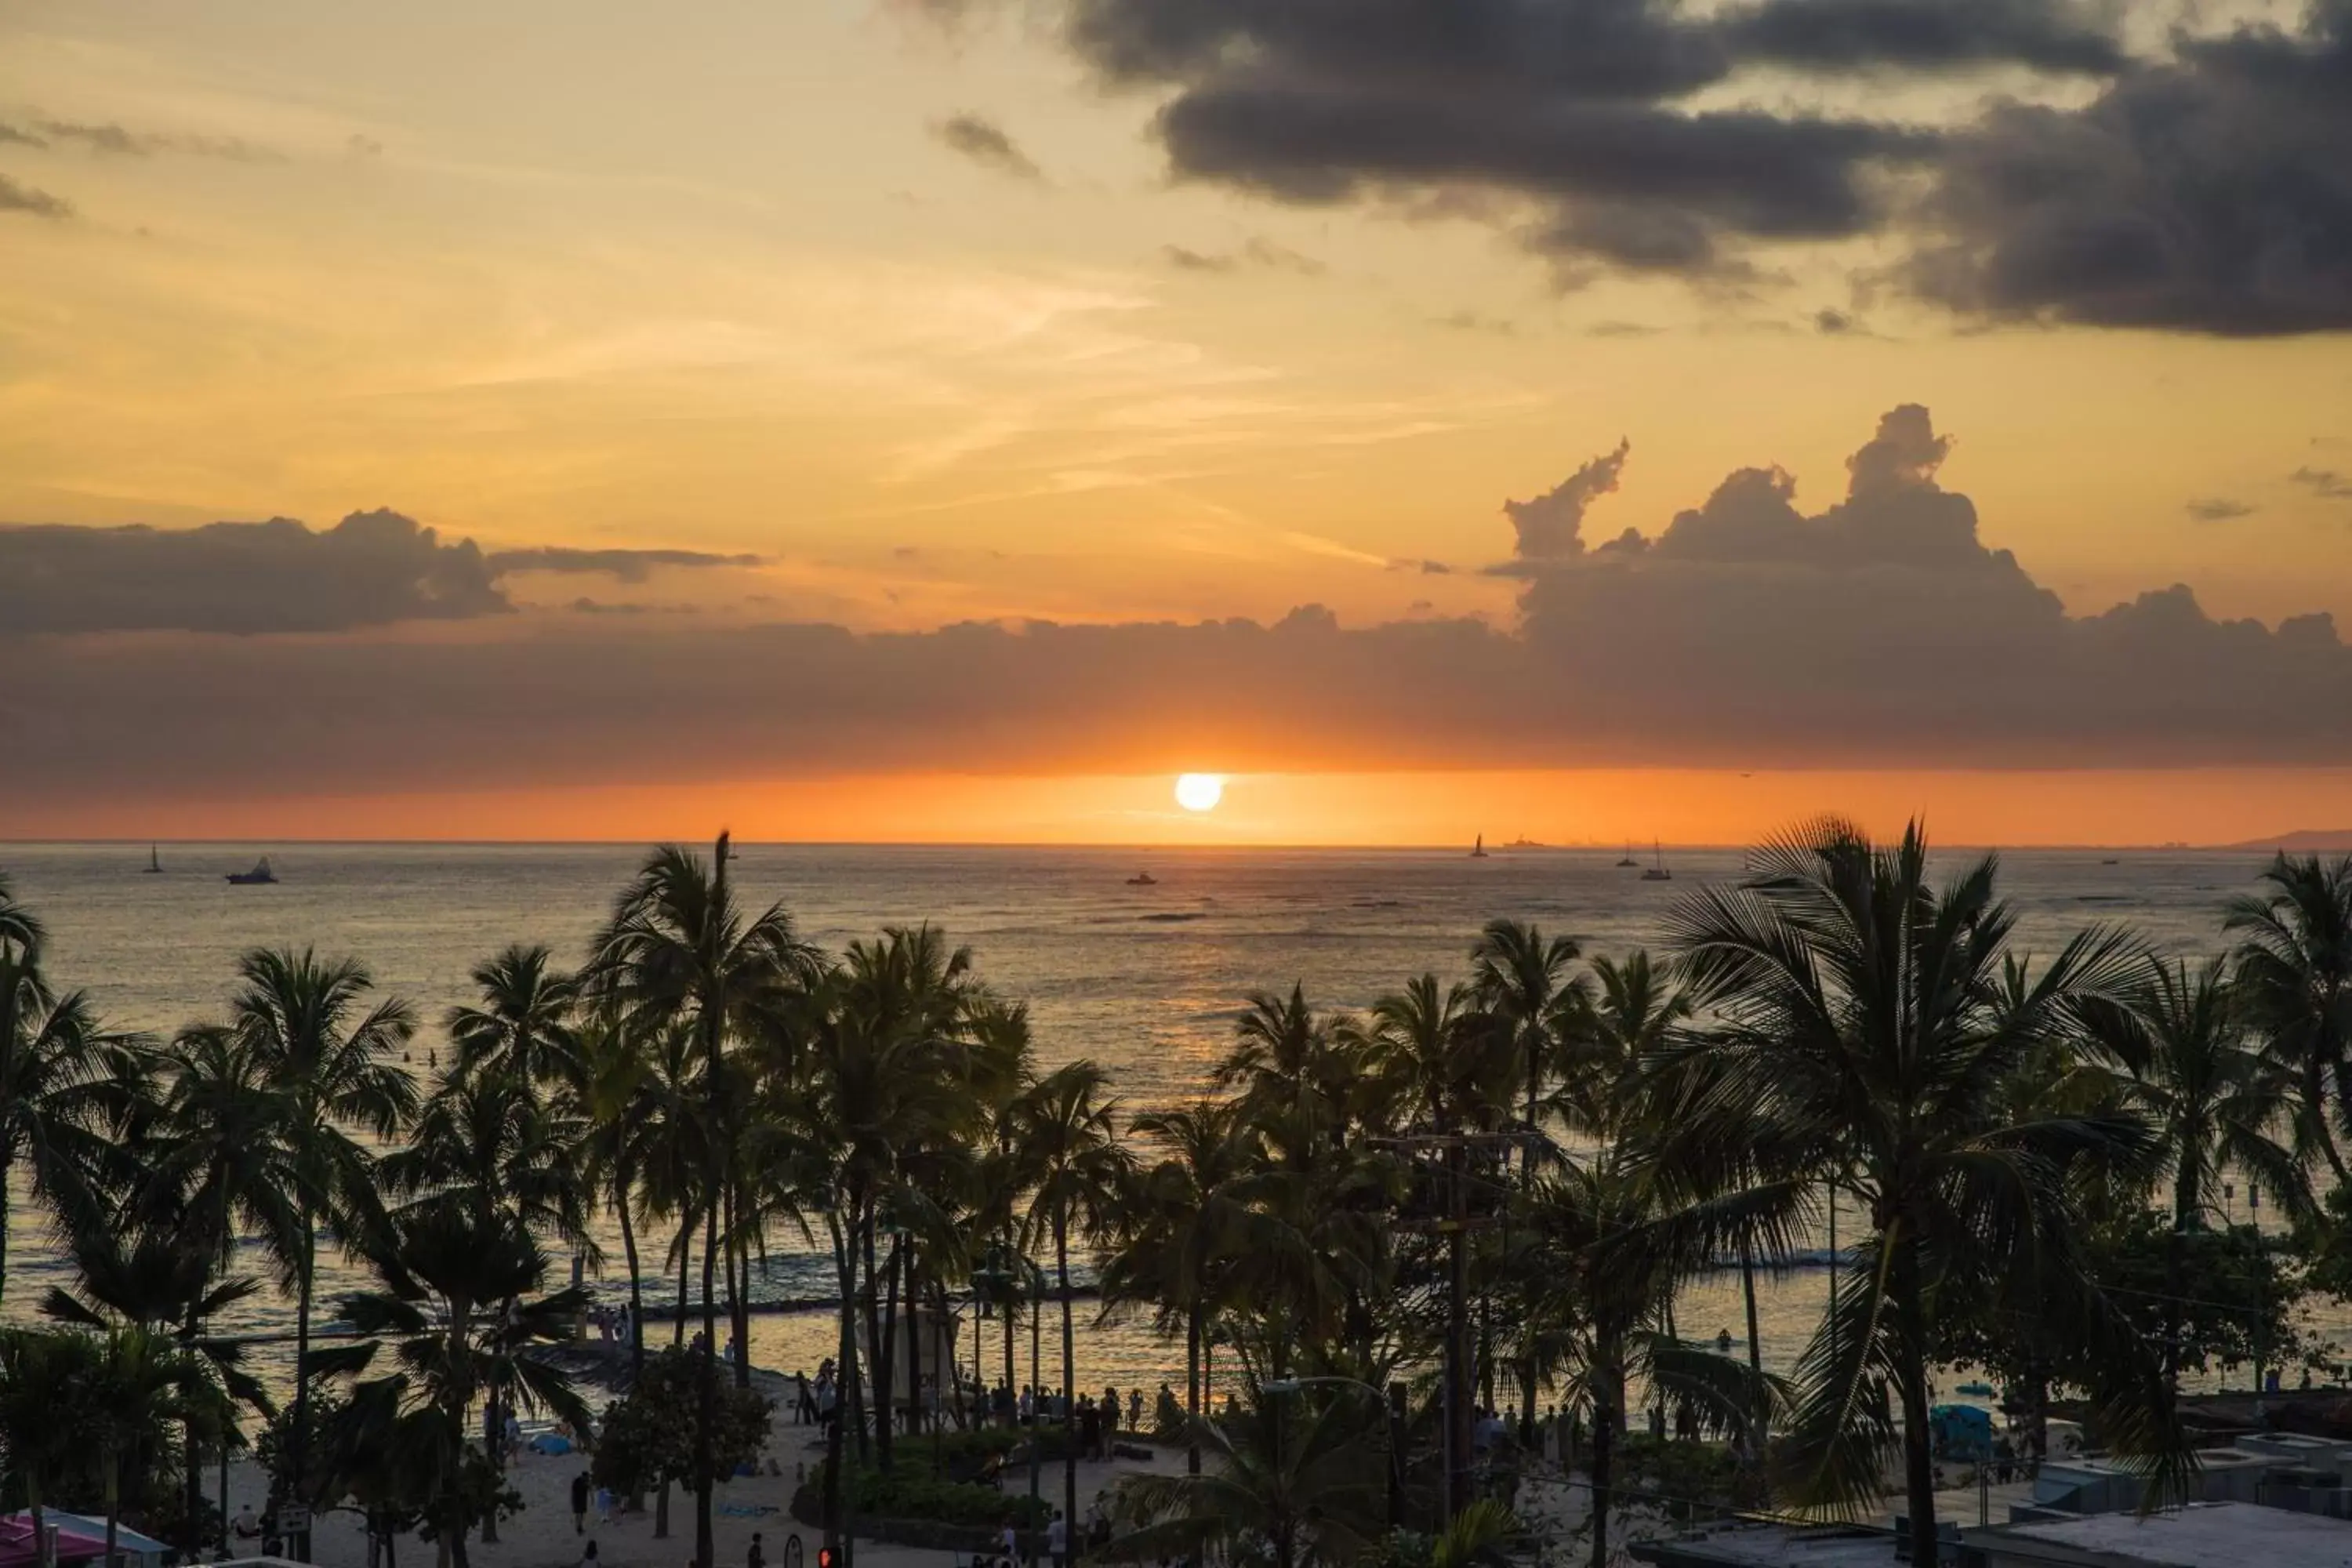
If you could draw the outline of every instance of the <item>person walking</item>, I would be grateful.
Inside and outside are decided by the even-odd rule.
[[[575,1535],[584,1534],[585,1521],[591,1493],[591,1481],[589,1472],[583,1468],[574,1476],[570,1486],[570,1500],[575,1525]]]
[[[1052,1514],[1047,1531],[1048,1552],[1055,1568],[1068,1568],[1068,1523],[1062,1511],[1056,1509]]]

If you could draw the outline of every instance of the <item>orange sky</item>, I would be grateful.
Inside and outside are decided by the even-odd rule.
[[[41,837],[115,838],[602,840],[701,839],[725,826],[747,841],[1460,846],[1480,833],[1494,846],[1522,837],[1555,846],[1747,843],[1821,811],[1833,811],[1889,833],[1922,814],[1943,843],[2114,846],[2253,842],[2300,826],[2352,828],[2352,769],[1962,773],[1629,771],[1237,775],[1227,778],[1223,803],[1206,815],[1180,810],[1168,775],[1015,778],[929,774],[733,783],[690,787],[630,787],[310,799],[297,803],[201,803],[175,810],[99,806],[59,813],[41,823]]]
[[[2341,328],[1971,317],[1902,281],[1911,229],[1762,237],[1714,270],[1620,266],[1546,250],[1548,228],[1623,216],[1496,178],[1305,182],[1179,168],[1168,117],[1204,65],[1116,83],[1054,24],[1061,7],[829,0],[656,15],[625,0],[418,0],[391,7],[26,0],[0,7],[0,522],[71,525],[26,551],[108,543],[104,528],[393,510],[437,533],[414,554],[458,577],[469,607],[415,609],[416,579],[367,583],[295,636],[241,607],[307,608],[373,564],[271,578],[240,554],[54,570],[121,574],[90,594],[0,585],[0,660],[47,674],[0,702],[0,836],[643,838],[732,826],[757,839],[1448,843],[1489,838],[1735,841],[1831,807],[1886,826],[1925,809],[1947,840],[2106,843],[2224,840],[2352,824],[2352,657],[2314,615],[2352,625],[2352,384]],[[1102,669],[968,671],[954,643],[860,642],[828,679],[872,684],[887,721],[825,709],[838,746],[800,746],[789,660],[721,697],[614,688],[613,668],[687,668],[685,645],[784,624],[895,634],[1029,618],[1122,629]],[[2071,112],[2132,81],[1993,59],[1949,68],[1745,71],[1666,103],[1686,129],[1717,110],[1857,116],[1959,132],[2013,98]],[[1369,637],[1318,665],[1295,646],[1237,655],[1199,626],[1311,605],[1350,632],[1462,626],[1519,640],[1505,650]],[[1237,734],[1268,764],[1205,820],[1173,814],[1159,763],[1202,734]],[[2158,59],[2176,22],[2316,28],[2297,0],[2157,1],[2128,15],[2123,43]],[[1847,465],[1908,405],[1932,410],[1858,553],[1830,509],[1867,501]],[[1626,441],[1631,457],[1574,498],[1575,550],[1531,565],[1502,508],[1549,493]],[[1385,729],[1471,710],[1510,658],[1538,671],[1529,713],[1411,744]],[[1785,589],[1778,542],[1802,533],[1854,595],[1853,616]],[[457,560],[463,540],[487,552],[657,550],[692,556],[608,571]],[[774,725],[766,745],[683,766],[677,734],[706,720]],[[1594,547],[1630,530],[1647,596],[1612,623]],[[1721,527],[1675,529],[1733,476],[1779,468],[1794,491],[1731,493]],[[610,701],[604,730],[509,766],[513,742]],[[426,643],[480,651],[474,670],[424,676],[377,652]],[[1698,752],[1781,764],[1817,741],[1823,772],[1689,768]],[[1966,552],[1919,545],[1956,496],[1974,504]],[[1978,701],[1936,682],[1977,661],[2001,667]],[[1950,625],[1882,659],[1914,623],[1969,596]],[[1890,163],[1863,194],[1892,204],[1921,171]],[[2116,622],[2094,619],[2177,583],[2195,592]],[[504,710],[457,721],[468,673]],[[1148,732],[1168,709],[1167,742],[1089,746],[1095,733]],[[1772,680],[1801,714],[1768,745],[1772,713]],[[184,588],[204,616],[142,620]],[[1882,689],[1906,661],[1921,673],[1916,703]],[[1297,719],[1326,687],[1338,719]]]

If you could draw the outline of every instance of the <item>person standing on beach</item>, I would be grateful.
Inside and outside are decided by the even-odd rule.
[[[747,1559],[747,1568],[765,1568],[761,1532],[754,1531],[751,1536]]]
[[[1048,1552],[1055,1568],[1067,1568],[1068,1557],[1067,1542],[1068,1529],[1067,1522],[1062,1511],[1057,1510],[1053,1511],[1047,1532]]]
[[[575,1535],[584,1534],[585,1519],[590,1499],[591,1486],[589,1473],[583,1468],[571,1480],[570,1498],[575,1523]]]

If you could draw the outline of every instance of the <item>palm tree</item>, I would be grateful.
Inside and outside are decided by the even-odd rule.
[[[1076,1400],[1075,1348],[1068,1255],[1071,1234],[1103,1235],[1113,1223],[1118,1197],[1132,1163],[1117,1139],[1117,1100],[1105,1097],[1108,1078],[1094,1061],[1080,1059],[1045,1076],[1022,1095],[1013,1108],[1014,1145],[1033,1181],[1028,1220],[1031,1231],[1051,1234],[1061,1303],[1064,1396]],[[1066,1445],[1064,1518],[1076,1520],[1076,1445]]]
[[[510,1217],[536,1234],[553,1237],[593,1257],[594,1252],[579,1153],[588,1128],[560,1103],[551,1107],[528,1080],[491,1059],[469,1068],[460,1065],[421,1107],[406,1144],[379,1162],[383,1185],[413,1205],[455,1202],[470,1207],[485,1225],[497,1216]]]
[[[1336,1040],[1332,1021],[1315,1013],[1303,995],[1303,987],[1296,984],[1287,996],[1264,992],[1250,993],[1243,1016],[1236,1022],[1234,1046],[1213,1070],[1212,1082],[1219,1089],[1239,1089],[1248,1120],[1266,1130],[1289,1162],[1304,1162],[1318,1149],[1344,1138],[1351,1109],[1354,1064]]]
[[[2339,1185],[2352,1182],[2334,1129],[2352,1125],[2352,855],[2327,864],[2315,856],[2295,858],[2280,854],[2262,875],[2268,891],[2232,899],[2223,926],[2240,939],[2232,955],[2234,981],[2247,1022],[2263,1038],[2271,1059],[2295,1076],[2301,1096],[2295,1129],[2300,1148],[2326,1158]]]
[[[97,1356],[83,1394],[89,1404],[88,1426],[100,1470],[105,1522],[105,1563],[116,1562],[121,1482],[126,1464],[143,1449],[160,1446],[166,1423],[184,1417],[181,1395],[187,1378],[181,1353],[171,1339],[141,1326],[120,1326],[108,1331],[96,1341]]]
[[[12,884],[5,872],[0,872],[0,956],[8,956],[12,951],[28,959],[37,959],[38,952],[46,938],[46,930],[39,919],[15,897]]]
[[[292,1478],[299,1487],[310,1441],[310,1330],[319,1224],[326,1219],[348,1246],[380,1225],[373,1159],[354,1133],[388,1141],[408,1123],[415,1109],[415,1086],[393,1059],[415,1031],[415,1015],[406,1002],[392,997],[369,1005],[373,977],[356,960],[321,961],[312,950],[258,949],[243,955],[238,967],[243,987],[231,998],[230,1025],[283,1098],[285,1150],[297,1225],[292,1253],[278,1252],[282,1279],[290,1278],[298,1305]],[[297,1558],[307,1560],[308,1538],[297,1542]]]
[[[0,1330],[0,1444],[24,1487],[40,1562],[48,1563],[45,1507],[49,1483],[72,1475],[85,1466],[97,1439],[87,1394],[97,1361],[96,1342],[89,1334],[12,1327]]]
[[[1474,971],[1472,984],[1480,999],[1511,1037],[1521,1063],[1527,1121],[1537,1125],[1543,1082],[1569,1017],[1575,1016],[1584,989],[1567,981],[1568,972],[1581,954],[1579,943],[1568,936],[1546,938],[1537,926],[1497,918],[1487,922],[1471,951]]]
[[[446,1024],[461,1074],[494,1066],[533,1086],[549,1087],[577,1082],[582,1069],[574,1013],[580,989],[577,979],[554,968],[549,950],[541,945],[512,944],[470,971],[482,996],[479,1004],[453,1008]]]
[[[1274,1568],[1352,1561],[1386,1532],[1383,1466],[1376,1447],[1363,1441],[1363,1412],[1344,1399],[1317,1398],[1302,1389],[1281,1394],[1253,1387],[1251,1404],[1239,1422],[1187,1417],[1187,1442],[1207,1450],[1213,1462],[1206,1470],[1180,1475],[1128,1477],[1120,1486],[1119,1505],[1140,1527],[1113,1539],[1112,1555],[1130,1561],[1146,1561],[1221,1548],[1229,1560],[1241,1561],[1240,1542],[1262,1541]]]
[[[544,1411],[583,1431],[590,1429],[590,1411],[559,1366],[526,1353],[530,1347],[567,1341],[585,1297],[574,1289],[537,1296],[547,1272],[547,1258],[527,1230],[509,1215],[488,1218],[463,1205],[434,1205],[402,1215],[369,1251],[379,1288],[344,1298],[341,1311],[362,1341],[320,1352],[320,1370],[359,1380],[388,1361],[381,1375],[358,1382],[329,1447],[352,1460],[389,1451],[404,1455],[427,1483],[425,1501],[445,1553],[464,1568],[467,1531],[474,1522],[463,1479],[466,1465],[483,1462],[467,1453],[466,1418],[477,1401],[495,1392],[514,1399],[524,1411]]]
[[[607,1015],[592,1019],[580,1032],[581,1079],[563,1109],[587,1129],[582,1147],[582,1179],[589,1193],[610,1205],[619,1222],[628,1278],[631,1376],[643,1370],[644,1348],[641,1269],[635,1224],[639,1203],[639,1184],[648,1152],[647,1131],[657,1113],[652,1088],[652,1073],[642,1037],[620,1018]]]
[[[735,1122],[724,1102],[724,1059],[730,1042],[750,1038],[811,965],[811,952],[794,938],[789,919],[780,903],[753,915],[740,903],[729,876],[730,836],[721,833],[709,863],[677,845],[656,848],[619,899],[582,979],[588,994],[608,999],[643,1027],[675,1022],[691,1026],[703,1066],[706,1114],[716,1129],[708,1144],[699,1211],[705,1229],[702,1292],[704,1353],[715,1368],[717,1328],[714,1271],[725,1177],[734,1168]],[[709,1476],[716,1413],[714,1378],[700,1381],[696,1427],[697,1568],[713,1568]]]
[[[1119,1203],[1120,1247],[1104,1264],[1100,1287],[1108,1307],[1145,1300],[1159,1303],[1161,1333],[1181,1328],[1186,1347],[1186,1411],[1194,1419],[1202,1415],[1201,1369],[1203,1328],[1236,1256],[1247,1246],[1254,1227],[1247,1190],[1254,1165],[1251,1131],[1240,1101],[1203,1100],[1178,1109],[1136,1116],[1129,1124],[1135,1136],[1158,1142],[1165,1155],[1143,1170]],[[1188,1446],[1188,1471],[1200,1472],[1201,1449]]]
[[[2137,944],[2116,931],[2084,931],[2026,982],[2010,947],[2014,915],[1996,898],[1996,859],[1975,860],[1940,889],[1929,886],[1927,838],[1915,822],[1896,847],[1877,847],[1853,826],[1828,821],[1762,847],[1746,881],[1687,895],[1668,920],[1673,943],[1713,1020],[1699,1043],[1673,1048],[1660,1073],[1662,1164],[1737,1200],[1743,1235],[1769,1215],[1790,1234],[1831,1182],[1873,1218],[1870,1238],[1801,1365],[1802,1394],[1790,1441],[1804,1500],[1852,1508],[1877,1492],[1886,1384],[1899,1393],[1906,1501],[1915,1556],[1931,1562],[1937,1550],[1927,1391],[1933,1291],[1947,1279],[1989,1281],[2056,1318],[2059,1331],[2100,1348],[2106,1373],[2095,1394],[2115,1447],[2147,1463],[2157,1494],[2178,1488],[2188,1462],[2157,1358],[2103,1299],[2084,1268],[2069,1173],[2144,1158],[2152,1138],[2143,1122],[2121,1115],[2011,1115],[2005,1087],[2036,1056],[2080,1035],[2087,1012],[2121,1005],[2144,960]]]
[[[107,1029],[85,993],[53,994],[37,963],[37,948],[24,932],[38,933],[38,924],[19,914],[12,927],[0,923],[0,1293],[5,1291],[14,1177],[20,1168],[30,1174],[34,1199],[59,1218],[68,1235],[102,1222],[101,1190],[122,1149],[116,1133],[144,1087],[147,1045],[142,1036]]]

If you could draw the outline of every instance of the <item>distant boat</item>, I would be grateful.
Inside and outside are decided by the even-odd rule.
[[[1136,875],[1127,879],[1127,886],[1157,886],[1157,879],[1147,871],[1140,871]]]
[[[241,885],[275,884],[278,880],[274,874],[268,859],[266,856],[259,859],[252,869],[247,872],[227,874],[226,880],[231,884]]]
[[[151,844],[151,864],[143,869],[146,874],[161,874],[163,869],[161,866],[157,847]]]
[[[1514,839],[1502,847],[1508,849],[1535,849],[1546,847],[1543,843],[1530,839],[1522,836]]]
[[[1488,858],[1488,852],[1485,850],[1483,844],[1483,834],[1477,836],[1470,858]]]
[[[1654,864],[1642,872],[1641,879],[1646,881],[1666,881],[1672,879],[1672,875],[1663,860],[1662,847],[1654,841]]]
[[[1628,868],[1637,867],[1639,863],[1633,854],[1632,847],[1630,842],[1626,845],[1624,855],[1616,864],[1619,868]]]

